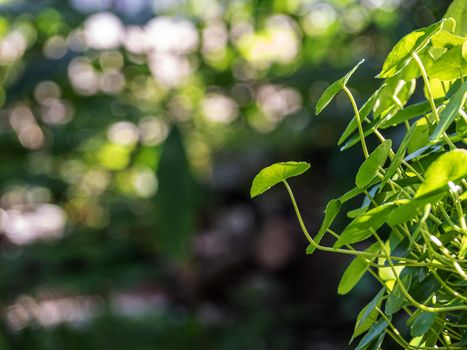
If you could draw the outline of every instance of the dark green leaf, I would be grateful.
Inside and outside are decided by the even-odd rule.
[[[376,308],[380,308],[384,294],[385,294],[385,288],[382,288],[376,295],[358,314],[353,335],[351,341],[352,343],[353,339],[362,334],[366,331],[373,326],[377,319],[379,314]]]
[[[189,250],[190,235],[193,229],[195,215],[196,189],[194,181],[191,175],[190,170],[180,132],[174,127],[165,142],[158,169],[159,189],[155,197],[156,209],[156,221],[158,242],[161,248],[161,252],[175,259],[182,259],[188,254]]]
[[[384,319],[380,319],[365,335],[361,340],[357,347],[356,346],[355,350],[361,350],[365,349],[367,345],[368,345],[375,339],[388,327],[388,323]]]
[[[410,332],[411,336],[415,337],[423,335],[429,331],[435,320],[437,316],[437,313],[429,312],[420,312],[414,320],[412,324],[411,323]]]
[[[407,302],[406,298],[402,291],[399,283],[396,283],[387,300],[385,306],[385,315],[391,315],[395,313],[401,309],[403,305]],[[412,278],[411,274],[405,274],[404,275],[402,271],[399,277],[401,282],[407,291],[410,287],[410,283],[411,285]]]

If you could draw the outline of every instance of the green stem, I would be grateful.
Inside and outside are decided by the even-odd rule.
[[[349,89],[345,86],[344,85],[343,90],[348,96],[354,110],[356,120],[358,129],[363,151],[365,158],[368,158],[369,155],[365,140],[365,138],[362,126],[360,114],[357,105],[353,96]]]

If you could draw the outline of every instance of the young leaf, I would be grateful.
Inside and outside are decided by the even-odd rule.
[[[394,202],[389,202],[381,205],[368,211],[355,219],[346,227],[334,245],[335,248],[339,248],[346,244],[349,244],[362,241],[372,235],[372,230],[376,231],[379,228],[385,223],[386,217],[393,208],[395,204]]]
[[[410,331],[411,336],[415,337],[423,335],[428,332],[431,327],[433,324],[437,316],[437,313],[429,312],[420,312],[411,324]]]
[[[362,164],[357,173],[356,178],[356,182],[357,187],[362,188],[368,185],[376,176],[379,168],[383,166],[388,156],[391,149],[392,140],[386,140],[378,146],[369,156]]]
[[[379,128],[383,129],[387,128],[391,126],[395,126],[419,116],[423,115],[429,112],[431,108],[429,101],[413,104],[399,111],[389,118],[383,121]]]
[[[362,60],[354,66],[346,75],[329,86],[324,92],[318,101],[316,105],[316,110],[315,112],[317,116],[330,102],[338,92],[342,90],[342,88],[346,85],[348,81],[351,76],[364,61]]]
[[[385,292],[385,288],[382,288],[370,302],[370,303],[365,306],[358,314],[353,335],[350,342],[352,342],[355,338],[363,333],[373,326],[377,319],[379,314],[376,308],[381,306],[382,300]]]
[[[401,309],[403,305],[407,302],[405,296],[402,291],[399,283],[396,284],[391,293],[390,293],[385,305],[385,315],[391,315],[395,313]],[[404,286],[407,291],[410,287],[412,276],[409,274],[404,274],[403,270],[400,275],[400,281]]]
[[[384,186],[395,173],[401,164],[402,164],[406,149],[416,129],[416,124],[413,124],[407,132],[402,141],[396,153],[381,182],[381,190]]]
[[[417,150],[423,147],[426,145],[430,135],[430,125],[427,120],[427,118],[420,118],[412,125],[413,129],[413,133],[411,137],[407,146],[408,152],[411,154]]]
[[[319,244],[322,238],[328,229],[331,225],[338,213],[341,207],[340,201],[336,199],[332,199],[334,200],[330,200],[326,207],[324,212],[325,216],[321,226],[315,238],[314,237],[315,242]],[[307,254],[311,254],[315,251],[315,247],[309,244],[306,251]]]
[[[464,41],[465,43],[466,38],[463,37],[452,33],[446,30],[443,30],[438,33],[432,37],[431,41],[433,45],[433,47],[438,48],[448,48],[454,46],[463,45]]]
[[[361,340],[357,347],[356,346],[355,350],[362,350],[381,334],[388,326],[388,324],[386,320],[382,319],[380,319],[365,335]]]
[[[373,108],[373,112],[374,118],[384,117],[393,112],[402,108],[408,101],[415,91],[416,83],[416,79],[402,79],[398,76],[395,76],[386,80],[386,84],[379,94]],[[394,102],[397,101],[397,104]]]
[[[364,274],[367,270],[370,262],[374,260],[374,258],[365,258],[360,256],[356,256],[346,269],[340,281],[338,288],[338,294],[344,295],[350,292],[360,280]],[[380,248],[379,244],[377,241],[364,251],[371,253],[376,253]]]
[[[463,58],[462,53],[462,46],[455,46],[449,50],[430,66],[427,68],[427,72],[428,76],[432,79],[437,79],[447,81],[454,80],[462,77],[467,75],[467,61]]]
[[[454,19],[456,23],[455,29],[455,33],[462,36],[467,36],[467,4],[465,0],[454,0],[448,9],[445,15],[446,19],[450,17]]]
[[[447,19],[442,19],[442,20],[427,27],[415,31],[408,34],[399,41],[394,47],[385,60],[381,73],[376,77],[381,78],[386,78],[394,76],[398,73],[413,59],[412,54],[418,52],[426,46],[429,42],[430,38],[441,30]]]
[[[253,198],[263,193],[268,190],[275,185],[291,177],[297,176],[305,172],[310,168],[310,164],[305,162],[298,162],[290,161],[288,162],[284,162],[276,163],[261,170],[255,177],[252,184],[250,192],[251,198]]]
[[[426,171],[425,180],[418,189],[416,193],[415,198],[421,197],[429,193],[440,189],[447,186],[449,181],[456,181],[463,177],[467,176],[467,150],[461,149],[456,149],[443,154],[434,161]]]
[[[430,141],[435,142],[438,140],[449,127],[455,119],[464,105],[467,98],[467,81],[465,81],[450,100],[445,109],[441,112],[440,116],[440,120],[436,128],[429,138]]]

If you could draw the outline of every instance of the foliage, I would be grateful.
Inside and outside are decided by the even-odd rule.
[[[381,349],[388,335],[403,349],[464,349],[467,345],[467,296],[467,234],[466,213],[467,187],[466,114],[464,110],[467,98],[466,65],[465,51],[467,18],[464,1],[456,0],[452,4],[445,18],[431,26],[414,31],[400,40],[389,53],[378,77],[384,79],[382,85],[360,110],[346,84],[355,68],[325,91],[316,108],[318,114],[341,89],[346,93],[356,113],[339,142],[344,143],[343,150],[359,143],[365,158],[356,175],[356,187],[328,204],[321,229],[314,239],[307,231],[291,189],[285,178],[281,179],[289,194],[302,230],[310,243],[307,253],[311,253],[316,249],[356,256],[345,272],[337,290],[340,295],[349,293],[366,272],[379,282],[381,289],[374,298],[358,315],[352,340],[362,335],[356,349]],[[348,213],[352,220],[340,234],[329,229],[342,204],[359,195],[364,195],[363,206]],[[421,80],[426,101],[408,104]],[[336,239],[333,247],[321,246],[320,241],[325,231]],[[371,243],[367,249],[358,251],[353,244]],[[370,153],[370,147],[375,141],[381,143]],[[270,168],[266,168],[259,174],[266,174]],[[405,320],[405,324],[396,321]]]

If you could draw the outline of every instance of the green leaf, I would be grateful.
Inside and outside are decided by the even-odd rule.
[[[389,202],[381,205],[368,211],[355,219],[346,227],[334,245],[335,248],[339,248],[346,244],[349,244],[362,241],[372,235],[372,230],[376,231],[380,227],[384,224],[388,213],[392,210],[395,204],[394,202]]]
[[[403,305],[407,302],[405,296],[402,291],[399,283],[396,283],[387,300],[385,306],[385,315],[391,315],[395,313],[401,309]],[[404,274],[403,270],[400,275],[400,281],[404,286],[407,291],[410,287],[412,276],[409,274]]]
[[[340,281],[338,288],[338,294],[344,295],[350,292],[360,280],[364,274],[367,270],[369,265],[375,258],[368,258],[357,256],[349,265],[346,269]],[[379,251],[380,247],[377,241],[364,251],[370,253],[375,253]]]
[[[463,177],[467,176],[467,151],[463,149],[456,149],[443,154],[434,161],[427,170],[424,180],[416,192],[415,198],[421,197],[429,193],[440,189],[447,186],[450,181],[456,181]]]
[[[467,60],[467,40],[463,43],[462,48],[462,57],[465,59],[463,60]]]
[[[339,212],[341,205],[340,201],[336,199],[332,199],[334,200],[330,200],[326,207],[324,212],[325,214],[322,224],[315,238],[314,237],[315,242],[319,244],[322,238],[326,232],[333,222],[335,218]],[[315,251],[315,247],[309,244],[306,251],[307,254],[311,254]]]
[[[394,76],[402,70],[413,59],[412,54],[420,51],[428,44],[431,37],[440,31],[448,20],[443,18],[442,20],[427,27],[415,31],[408,34],[399,41],[394,47],[385,60],[381,73],[376,77],[381,78],[386,78]]]
[[[437,79],[447,81],[454,80],[467,75],[467,61],[463,58],[462,53],[462,46],[455,46],[449,50],[430,66],[426,69],[428,76],[432,79]]]
[[[374,118],[383,117],[400,109],[406,104],[415,91],[416,83],[415,79],[404,80],[397,76],[386,80],[386,85],[380,92],[373,108],[373,112]]]
[[[417,103],[409,106],[399,111],[389,118],[383,121],[379,128],[384,129],[391,126],[395,126],[406,121],[408,121],[416,117],[423,115],[427,113],[431,110],[430,103],[427,101],[419,103]]]
[[[411,139],[415,132],[416,128],[416,124],[413,124],[407,132],[404,137],[396,153],[381,182],[381,191],[384,187],[384,186],[395,173],[401,164],[402,164],[406,149]]]
[[[375,91],[372,95],[359,110],[359,114],[362,122],[366,119],[372,110],[379,95],[381,90],[385,87],[384,83],[379,89]],[[355,115],[347,126],[340,138],[337,145],[341,145],[357,128],[357,123]]]
[[[448,48],[454,46],[463,45],[464,41],[465,43],[466,38],[463,37],[452,33],[446,30],[442,30],[432,37],[431,41],[433,45],[433,47],[440,48]]]
[[[182,137],[178,129],[174,127],[165,141],[158,168],[159,189],[154,199],[156,212],[155,219],[155,225],[157,229],[157,242],[162,253],[174,259],[180,260],[185,258],[189,253],[191,234],[193,232],[194,222],[196,216],[197,186],[191,174]]]
[[[386,320],[382,319],[380,319],[365,335],[361,340],[357,347],[356,346],[355,350],[362,350],[381,334],[388,326],[388,324]]]
[[[467,98],[467,80],[461,86],[454,95],[449,101],[445,109],[441,112],[440,116],[440,120],[435,130],[430,136],[429,140],[432,142],[436,142],[438,140],[454,121],[457,116],[464,105]]]
[[[377,147],[362,164],[357,173],[356,178],[356,184],[360,189],[366,186],[376,177],[379,168],[383,166],[388,156],[391,149],[392,143],[390,139],[386,140]]]
[[[413,125],[414,130],[410,140],[407,146],[407,148],[410,155],[417,150],[423,147],[427,144],[430,134],[430,125],[427,120],[427,118],[421,118],[416,121]]]
[[[420,312],[414,320],[411,325],[410,329],[410,333],[412,337],[415,337],[423,335],[429,331],[435,320],[437,316],[437,313],[429,312]]]
[[[275,185],[291,177],[297,176],[305,172],[310,168],[310,164],[305,162],[300,162],[291,161],[285,162],[276,163],[261,170],[255,177],[252,184],[250,192],[251,198],[253,198],[265,192]]]
[[[376,308],[380,308],[384,294],[385,294],[385,288],[382,288],[376,295],[358,314],[356,322],[354,331],[350,342],[373,326],[377,319],[379,314]]]
[[[380,120],[373,120],[368,124],[364,126],[364,136],[366,137],[370,135],[375,132],[376,129],[382,121]],[[359,133],[351,138],[342,146],[340,150],[343,151],[350,148],[351,147],[360,142],[360,138]]]
[[[448,9],[444,17],[447,18],[451,17],[455,20],[456,24],[454,32],[459,35],[463,36],[467,36],[467,4],[465,0],[454,0]]]
[[[327,88],[322,95],[318,101],[316,105],[316,110],[315,112],[317,116],[330,102],[338,92],[342,90],[342,88],[346,85],[348,81],[351,76],[364,61],[362,60],[354,66],[345,76],[336,81]]]

